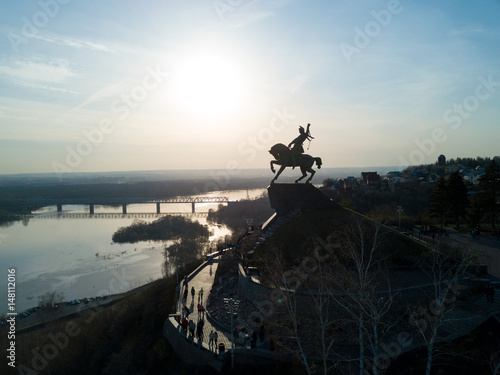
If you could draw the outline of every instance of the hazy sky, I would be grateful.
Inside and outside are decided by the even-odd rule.
[[[175,169],[237,169],[267,167],[272,156],[266,151],[275,143],[288,143],[298,135],[298,126],[310,123],[313,139],[306,153],[322,157],[325,167],[402,165],[434,162],[441,152],[448,157],[493,156],[500,154],[500,0],[439,0],[363,1],[349,0],[307,1],[289,0],[108,1],[44,0],[36,1],[2,1],[0,5],[0,173],[63,172]]]

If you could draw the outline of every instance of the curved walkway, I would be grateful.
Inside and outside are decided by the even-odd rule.
[[[213,325],[208,317],[209,312],[200,315],[197,310],[198,302],[205,308],[215,277],[216,271],[220,261],[221,255],[211,257],[202,265],[190,275],[188,277],[188,295],[187,300],[182,300],[186,286],[183,281],[179,301],[177,305],[177,314],[182,316],[182,306],[187,306],[191,313],[189,315],[188,320],[193,320],[196,325],[199,320],[204,320],[203,335],[202,340],[208,347],[209,341],[209,335],[211,331],[218,332],[218,344],[224,343],[226,350],[231,348],[231,336],[229,332],[219,327]],[[190,291],[193,286],[195,290],[195,294],[193,299]],[[203,292],[202,298],[199,293],[202,288]],[[217,348],[214,348],[213,352],[217,352]],[[194,340],[198,341],[196,337]]]

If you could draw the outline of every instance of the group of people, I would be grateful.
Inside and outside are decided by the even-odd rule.
[[[192,298],[191,303],[194,307],[195,302],[196,292],[194,286],[188,288],[189,281],[186,275],[183,280],[184,288],[182,301],[183,305],[181,311],[181,315],[177,315],[176,319],[183,331],[193,337],[196,337],[199,341],[203,341],[204,334],[205,314],[206,311],[203,305],[204,297],[204,291],[201,287],[197,295],[197,301],[198,321],[196,324],[193,319],[189,319],[189,316],[192,312],[187,305],[188,299],[188,293],[189,289]],[[219,335],[217,331],[211,330],[209,337],[209,346],[210,350],[217,351],[217,348]],[[176,289],[179,294],[181,290],[180,285],[177,285]]]
[[[485,289],[485,293],[487,302],[494,303],[494,298],[495,290],[490,283]]]
[[[473,228],[470,233],[472,238],[475,239],[479,239],[480,237],[480,227],[478,226],[474,228]]]
[[[205,313],[205,309],[203,305],[204,299],[204,291],[201,287],[197,294],[193,285],[189,290],[188,285],[189,280],[186,275],[182,281],[184,288],[182,302],[181,314],[175,317],[183,332],[192,337],[196,337],[201,343],[204,337]],[[250,333],[244,328],[233,331],[234,339],[238,345],[255,348],[259,337],[262,342],[264,339],[264,328],[262,325],[260,331],[253,331]],[[217,331],[212,329],[208,336],[208,343],[209,349],[217,352],[218,348],[219,334]],[[191,309],[197,303],[198,319],[197,323],[192,319],[188,319],[192,312],[187,305],[189,292],[191,295]],[[180,283],[175,287],[179,295],[182,289]]]
[[[449,236],[445,229],[441,228],[435,228],[428,225],[427,225],[420,229],[420,233],[423,235],[427,235],[431,236],[433,240],[438,240],[442,237],[449,237]],[[411,234],[413,234],[413,228],[411,228]]]
[[[204,319],[199,319],[197,323],[190,319],[189,318],[190,311],[185,305],[182,310],[182,317],[179,315],[176,316],[176,320],[180,325],[185,333],[193,337],[196,337],[199,341],[203,341],[204,333],[204,327],[205,323]],[[208,341],[209,349],[212,350],[217,351],[219,335],[217,331],[211,330],[209,337],[209,343]]]
[[[198,339],[199,340],[203,340],[203,331],[204,325],[205,323],[203,319],[201,319],[196,323],[191,319],[188,320],[188,316],[184,315],[182,317],[178,315],[176,317],[177,322],[179,323],[182,328],[183,331],[187,333],[188,331],[191,336],[195,337],[195,332]]]
[[[261,326],[258,334],[255,330],[250,333],[244,327],[240,329],[236,328],[233,332],[233,339],[238,346],[243,346],[253,348],[255,348],[259,339],[264,342],[265,333],[263,324]]]

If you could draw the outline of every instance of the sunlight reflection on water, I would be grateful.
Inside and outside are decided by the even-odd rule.
[[[170,241],[150,241],[131,244],[120,244],[112,243],[111,236],[118,228],[130,225],[136,220],[149,222],[157,219],[156,215],[138,218],[121,214],[123,207],[95,206],[95,215],[89,215],[89,206],[75,205],[64,205],[62,213],[58,213],[56,206],[45,207],[37,211],[35,216],[24,222],[16,222],[8,226],[0,227],[0,251],[1,263],[7,268],[17,268],[17,312],[38,304],[37,297],[50,290],[55,290],[63,293],[66,299],[82,298],[96,296],[102,291],[110,290],[109,285],[122,285],[116,292],[123,292],[146,283],[162,276],[162,266],[164,261],[163,248],[170,245]],[[127,205],[127,213],[156,213],[156,204]],[[165,213],[171,209],[187,214],[191,212],[191,204],[161,204],[161,212]],[[231,200],[245,199],[247,195],[247,190],[226,192],[217,192],[212,196],[226,196]],[[212,241],[231,233],[227,228],[218,226],[209,226],[214,233],[210,238]],[[218,204],[205,204],[197,203],[196,212],[208,212],[209,208],[216,209]],[[264,189],[255,189],[248,192],[251,198],[261,195]],[[194,216],[191,218],[207,225],[206,217]],[[0,300],[5,301],[7,291],[5,287],[0,292]],[[125,280],[116,283],[117,275],[126,274]],[[102,218],[98,214],[118,214],[108,218]],[[0,306],[0,313],[6,312],[7,306]],[[82,214],[82,217],[70,218],[72,214]]]

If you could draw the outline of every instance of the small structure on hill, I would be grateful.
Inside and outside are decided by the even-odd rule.
[[[445,155],[441,154],[438,158],[438,166],[445,167],[446,165],[446,159]]]

